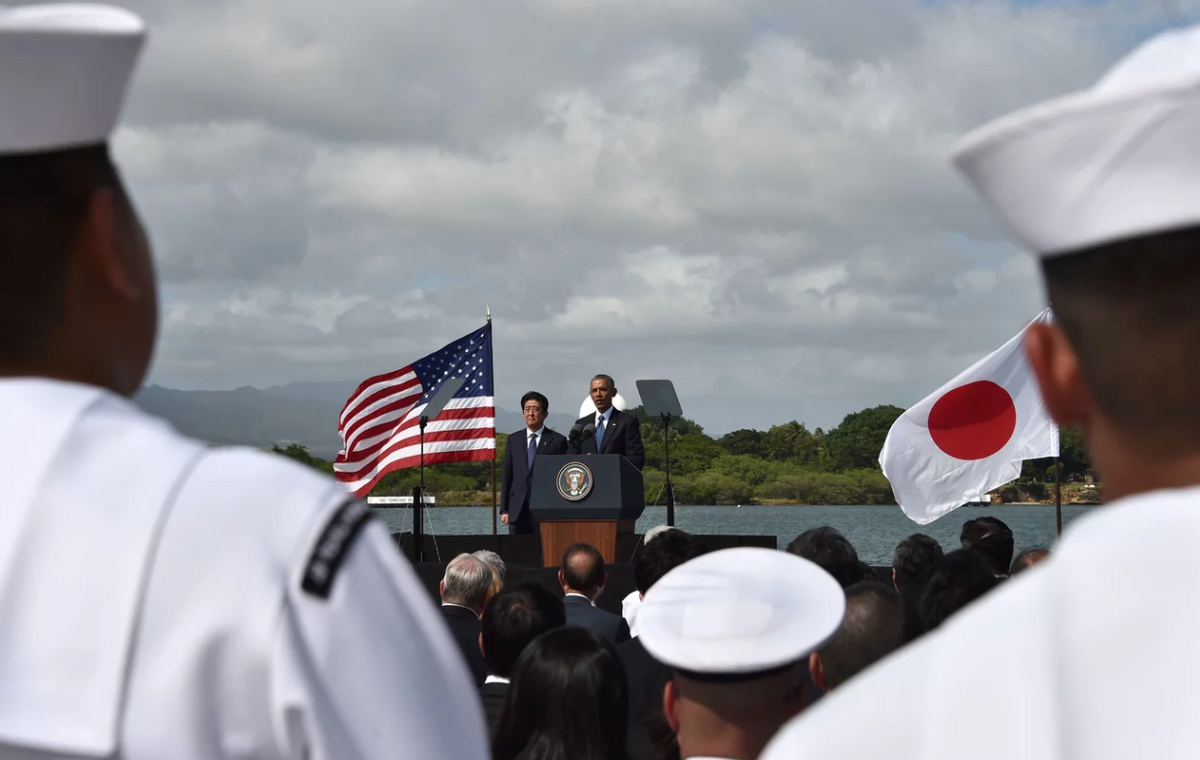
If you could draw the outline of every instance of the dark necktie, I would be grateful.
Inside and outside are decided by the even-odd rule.
[[[536,451],[537,441],[537,436],[534,434],[529,434],[527,458],[527,465],[528,469],[532,469]]]
[[[605,429],[605,417],[600,416],[595,433],[595,439],[597,451],[599,452],[602,446],[603,437]]]

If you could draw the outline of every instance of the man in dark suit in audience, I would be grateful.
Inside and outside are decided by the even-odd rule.
[[[479,619],[491,588],[493,577],[490,565],[478,557],[465,553],[457,556],[448,564],[439,588],[442,601],[442,612],[477,686],[482,686],[486,678],[486,668],[479,645],[481,628]]]
[[[621,454],[640,470],[645,466],[645,454],[640,431],[640,423],[636,416],[624,413],[613,407],[613,400],[618,392],[611,376],[600,374],[591,381],[590,394],[597,413],[579,419],[575,425],[593,425],[596,431],[590,437],[570,442],[568,454]]]
[[[482,617],[482,632],[480,636],[480,645],[487,668],[488,675],[480,691],[489,731],[493,737],[504,711],[512,670],[520,654],[531,641],[543,633],[566,624],[565,607],[554,593],[537,583],[528,583],[502,589],[488,604]]]
[[[538,456],[567,454],[567,439],[562,435],[545,427],[544,423],[548,413],[548,399],[541,393],[530,391],[522,397],[522,409],[527,428],[508,436],[503,461],[500,518],[509,528],[509,534],[533,534],[534,522],[529,507],[531,477]]]
[[[602,592],[606,582],[605,563],[599,551],[587,543],[575,543],[570,546],[564,555],[559,574],[559,581],[564,593],[563,603],[566,610],[567,624],[587,628],[605,637],[614,644],[631,639],[629,628],[624,618],[596,607],[595,602]]]
[[[658,756],[655,746],[672,740],[672,733],[662,713],[664,688],[671,672],[646,651],[639,638],[635,637],[616,647],[626,674],[629,699],[629,717],[627,739],[627,750],[631,760],[655,760]],[[634,577],[638,594],[643,597],[656,582],[674,568],[704,553],[704,548],[694,536],[681,530],[669,528],[644,545],[634,562]]]

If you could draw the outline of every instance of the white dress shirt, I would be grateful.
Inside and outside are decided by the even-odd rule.
[[[640,608],[642,601],[641,596],[636,589],[626,596],[622,601],[622,615],[629,626],[631,637],[637,637],[637,614]]]
[[[594,608],[595,602],[589,598],[585,595],[577,592],[570,592],[565,594],[565,597],[577,597],[582,598],[588,601]]]

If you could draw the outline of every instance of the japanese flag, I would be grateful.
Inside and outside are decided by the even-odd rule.
[[[1027,361],[1023,343],[1027,326],[1019,334],[900,416],[891,428],[880,455],[881,466],[905,515],[921,525],[930,523],[967,502],[985,499],[988,492],[1019,477],[1023,460],[1057,456],[1059,452],[1058,429],[1045,410],[1037,383]],[[1030,324],[1052,322],[1051,310],[1047,308]]]

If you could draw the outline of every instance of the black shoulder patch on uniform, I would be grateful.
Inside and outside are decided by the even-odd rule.
[[[370,507],[361,500],[353,499],[340,506],[323,530],[305,568],[301,585],[304,591],[323,599],[328,598],[340,566],[362,529],[373,517]]]

